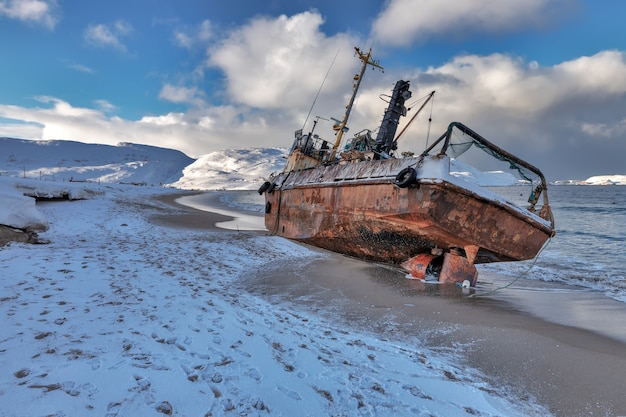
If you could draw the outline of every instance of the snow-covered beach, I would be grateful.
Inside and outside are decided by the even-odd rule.
[[[586,330],[533,318],[493,299],[468,302],[458,288],[426,290],[381,267],[319,251],[256,231],[216,230],[211,224],[226,218],[170,204],[181,191],[117,185],[99,185],[102,192],[87,200],[46,202],[37,205],[50,221],[50,229],[40,235],[52,241],[45,245],[13,244],[0,250],[2,329],[0,343],[2,416],[145,415],[486,415],[618,415],[625,406],[619,383],[626,368],[625,344]],[[317,284],[313,289],[299,286],[293,276],[310,268]],[[381,286],[375,282],[382,279],[393,284]]]
[[[0,251],[2,328],[0,348],[3,373],[0,391],[3,415],[181,415],[393,415],[426,414],[461,415],[473,410],[484,415],[505,415],[519,409],[518,415],[542,415],[541,406],[516,404],[471,372],[411,343],[381,339],[374,333],[345,327],[340,323],[301,313],[235,289],[234,282],[269,263],[297,263],[324,255],[301,246],[257,232],[223,231],[166,226],[150,220],[154,216],[185,216],[184,209],[171,208],[153,199],[155,190],[141,187],[102,185],[102,195],[88,200],[42,203],[39,208],[50,220],[50,229],[42,234],[52,241],[46,245],[11,244]]]
[[[514,279],[496,269],[481,269],[476,298],[461,288],[410,281],[398,271],[303,246],[249,227],[250,214],[220,204],[220,192],[212,192],[204,211],[190,192],[159,186],[176,180],[189,160],[178,153],[128,144],[81,159],[82,144],[58,141],[40,144],[8,141],[3,144],[8,156],[0,176],[0,220],[15,227],[31,226],[42,245],[13,242],[0,248],[0,416],[159,415],[197,416],[220,415],[304,415],[547,416],[626,415],[626,402],[622,390],[626,366],[625,304],[595,291],[566,284],[521,279],[510,289],[488,293]],[[233,153],[220,153],[203,159],[209,178],[180,182],[192,190],[197,181],[223,188],[252,188],[267,154],[255,149],[240,162]],[[488,179],[479,172],[466,172],[462,176]],[[23,194],[56,199],[37,202]],[[127,185],[101,180],[102,175]],[[46,147],[45,151],[33,152],[32,147]]]

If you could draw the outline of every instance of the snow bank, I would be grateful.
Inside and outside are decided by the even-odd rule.
[[[0,182],[0,225],[3,225],[18,229],[36,231],[44,231],[48,229],[48,222],[45,216],[39,211],[35,205],[36,201],[34,198],[25,196],[13,188],[11,188],[7,182]]]
[[[450,174],[455,177],[463,179],[468,182],[484,187],[489,186],[508,186],[515,185],[519,183],[518,179],[511,173],[502,171],[491,171],[483,172],[473,167],[458,160],[451,159],[451,163]]]
[[[48,181],[42,181],[0,176],[0,224],[18,229],[33,231],[43,231],[48,229],[48,222],[46,218],[36,207],[36,199],[55,199],[76,200],[89,199],[104,195],[102,188],[95,184],[83,183],[60,183]]]
[[[82,183],[59,183],[53,182],[31,181],[22,180],[15,183],[15,188],[27,196],[39,199],[63,199],[72,200],[89,199],[104,193],[96,184]]]

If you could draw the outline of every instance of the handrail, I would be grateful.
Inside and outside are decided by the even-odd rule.
[[[496,153],[501,155],[507,160],[525,168],[538,176],[541,183],[535,190],[534,201],[528,201],[532,204],[529,210],[534,211],[534,206],[542,191],[543,195],[544,206],[540,212],[540,216],[545,219],[550,221],[554,229],[554,220],[549,205],[547,189],[547,182],[542,172],[536,167],[492,143],[465,125],[459,122],[451,122],[445,133],[440,136],[433,144],[424,151],[422,155],[428,155],[440,142],[444,141],[441,149],[439,155],[446,154],[450,141],[453,129],[456,128],[482,145],[492,150]]]

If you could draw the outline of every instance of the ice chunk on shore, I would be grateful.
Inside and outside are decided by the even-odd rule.
[[[46,218],[36,207],[34,198],[25,196],[16,190],[0,183],[0,224],[12,227],[18,229],[36,231],[44,231],[48,229],[48,222]]]

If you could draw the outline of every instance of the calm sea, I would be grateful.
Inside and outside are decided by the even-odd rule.
[[[555,220],[557,231],[556,236],[550,240],[536,260],[521,262],[487,264],[479,267],[513,279],[524,273],[524,279],[559,282],[569,285],[588,288],[600,291],[609,297],[626,303],[626,186],[550,186],[549,197]],[[220,202],[231,207],[255,212],[262,216],[264,204],[263,199],[256,191],[238,192],[220,192]],[[492,188],[497,192],[524,206],[531,189],[523,186]],[[198,202],[202,199],[200,194]]]

